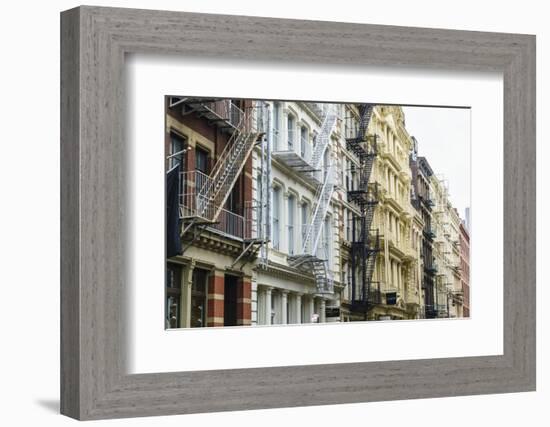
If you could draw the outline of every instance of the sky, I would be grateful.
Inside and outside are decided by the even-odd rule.
[[[415,137],[418,142],[418,155],[426,157],[435,174],[445,178],[449,191],[451,203],[456,207],[461,218],[465,219],[465,208],[470,206],[470,144],[471,140],[470,129],[470,109],[439,107],[403,107],[405,118],[405,126],[410,135]]]

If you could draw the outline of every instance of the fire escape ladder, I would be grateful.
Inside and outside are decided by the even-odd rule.
[[[289,257],[289,264],[294,267],[299,267],[303,268],[308,266],[314,277],[318,293],[333,293],[333,285],[332,271],[329,264],[328,254],[319,254],[318,246],[323,231],[325,219],[327,215],[335,185],[334,167],[332,163],[322,165],[326,149],[330,142],[331,135],[337,119],[333,106],[329,106],[324,115],[321,128],[311,158],[311,164],[313,171],[306,173],[317,174],[320,178],[321,183],[317,188],[315,198],[316,202],[310,222],[305,231],[300,255]]]
[[[183,224],[181,235],[185,234],[189,231],[194,231],[194,237],[184,246],[184,250],[191,246],[208,226],[217,223],[224,206],[256,143],[265,133],[264,118],[266,105],[248,107],[243,110],[232,104],[210,100],[190,98],[185,101],[195,112],[223,129],[229,129],[230,136],[228,141],[209,175],[200,174],[201,178],[199,180],[199,171],[193,171],[184,174],[198,174],[193,176],[194,184],[188,194],[183,194],[186,190],[180,187],[180,200],[190,205],[183,207],[190,213],[185,217],[187,221]]]
[[[351,292],[352,298],[351,305],[353,311],[362,312],[366,319],[368,310],[374,305],[381,303],[380,289],[374,290],[372,280],[376,264],[377,255],[380,249],[378,231],[371,233],[371,228],[378,199],[378,185],[369,183],[375,159],[377,155],[377,149],[376,138],[368,138],[367,131],[374,108],[373,104],[362,104],[358,106],[360,117],[357,133],[354,137],[346,139],[346,148],[355,154],[359,161],[359,179],[358,188],[348,191],[348,200],[355,202],[359,207],[360,215],[353,223],[353,235],[351,247]]]
[[[311,222],[307,229],[304,241],[302,245],[302,253],[314,255],[317,253],[318,244],[322,233],[324,221],[326,217],[330,204],[330,202],[334,188],[333,169],[333,165],[330,165],[327,170],[323,184],[318,188],[316,196],[317,201],[312,218]]]
[[[258,133],[247,133],[238,131],[234,133],[222,155],[214,167],[210,177],[202,187],[198,190],[196,195],[197,217],[193,218],[183,229],[181,235],[194,228],[194,238],[183,247],[182,253],[198,239],[209,223],[216,223],[225,203],[231,192],[253,148],[255,142],[259,135]],[[198,217],[206,219],[207,223],[201,223],[197,221]]]
[[[313,273],[315,280],[316,285],[317,293],[322,294],[329,294],[333,293],[333,282],[332,273],[330,269],[326,260],[317,259],[312,261],[312,267]]]
[[[228,144],[219,159],[216,163],[210,175],[211,179],[199,190],[197,197],[198,210],[200,215],[214,222],[216,221],[240,174],[249,156],[260,133],[256,131],[247,131],[247,115],[245,114],[241,123],[233,134]]]
[[[321,165],[324,154],[330,142],[332,131],[336,123],[337,115],[334,110],[334,106],[330,105],[324,115],[320,131],[316,139],[316,143],[312,153],[310,163],[314,170],[320,170]]]

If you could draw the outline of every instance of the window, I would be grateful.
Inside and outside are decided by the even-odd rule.
[[[224,286],[224,326],[237,326],[237,305],[238,291],[239,281],[237,277],[229,275],[225,275]]]
[[[296,201],[296,197],[291,194],[288,198],[288,254],[292,256],[295,252],[295,219]]]
[[[308,205],[305,201],[301,206],[301,217],[302,237],[302,245],[304,244],[306,237],[307,228],[308,224]]]
[[[183,151],[185,147],[186,143],[185,138],[171,131],[170,136],[170,145],[169,156],[168,169],[170,170],[179,163],[182,171],[186,169],[185,160],[185,156]]]
[[[353,213],[348,209],[345,210],[346,214],[346,240],[348,241],[352,241],[352,232],[351,234],[352,229]]]
[[[199,268],[194,268],[192,276],[191,299],[191,305],[190,309],[191,313],[191,320],[190,327],[206,327],[207,288],[208,270],[204,270]]]
[[[345,162],[345,185],[346,191],[350,191],[351,190],[350,183],[351,163],[349,159],[346,159]]]
[[[166,270],[166,306],[165,310],[166,314],[166,328],[181,328],[181,322],[181,269],[180,265],[168,263]]]
[[[331,218],[327,216],[324,223],[324,237],[325,243],[324,241],[326,259],[328,260],[329,269],[332,269],[332,237]]]
[[[288,150],[290,151],[294,150],[294,142],[295,124],[295,120],[293,116],[289,114],[287,117],[287,130]]]
[[[205,150],[199,147],[196,147],[195,154],[195,169],[205,174],[208,174],[208,155],[209,153]]]
[[[349,190],[353,191],[357,189],[356,186],[357,174],[356,167],[355,163],[351,162],[350,163],[350,186]]]
[[[345,138],[356,138],[358,135],[358,123],[351,110],[348,109],[346,112],[345,123]]]
[[[330,152],[329,147],[326,147],[323,157],[323,166],[324,168],[323,179],[325,179],[328,173],[328,169],[330,165]]]
[[[273,248],[278,250],[280,242],[280,193],[281,191],[279,187],[274,187],[272,194],[273,200],[272,207],[273,205],[272,216],[273,222],[272,231],[272,235],[273,241],[272,239]]]
[[[280,131],[280,103],[276,101],[273,105],[273,150],[276,151],[279,149],[279,143],[280,137],[279,139]]]
[[[301,156],[305,158],[307,149],[308,139],[308,131],[306,127],[302,125],[300,133],[300,152]]]
[[[241,182],[242,182],[240,178],[238,178],[230,193],[228,198],[226,202],[225,208],[229,211],[236,214],[241,215],[243,210],[243,204],[241,198]]]

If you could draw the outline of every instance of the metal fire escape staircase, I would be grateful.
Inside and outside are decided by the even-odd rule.
[[[213,121],[220,122],[233,133],[207,178],[203,180],[198,188],[194,189],[194,199],[195,208],[191,216],[184,218],[187,222],[182,229],[182,236],[196,224],[212,224],[216,223],[225,203],[228,198],[252,151],[255,144],[265,131],[259,126],[255,112],[258,107],[250,107],[245,110],[237,110],[235,106],[232,111],[222,114],[214,107],[215,103],[199,100],[188,100],[186,104],[191,106],[193,110]]]
[[[312,217],[303,234],[301,253],[288,258],[290,266],[311,271],[315,280],[317,293],[324,294],[333,293],[333,282],[332,271],[329,265],[328,254],[318,247],[322,235],[325,221],[335,185],[334,164],[324,164],[325,153],[331,139],[332,132],[337,120],[337,115],[334,106],[330,105],[325,109],[320,131],[309,162],[312,167],[311,171],[305,172],[320,182],[317,189],[315,198],[316,202]],[[330,235],[326,235],[324,239],[331,239]]]
[[[377,145],[376,137],[368,138],[367,131],[374,108],[373,104],[361,104],[359,107],[360,121],[355,138],[346,138],[346,148],[355,154],[359,160],[359,181],[358,188],[352,188],[348,193],[348,201],[356,203],[360,211],[360,216],[353,221],[351,249],[351,262],[352,310],[362,311],[366,315],[370,307],[381,303],[381,295],[379,287],[374,289],[372,278],[376,264],[377,255],[380,250],[380,243],[378,229],[375,233],[371,233],[371,227],[376,207],[378,203],[378,185],[369,183],[374,161],[377,155]]]

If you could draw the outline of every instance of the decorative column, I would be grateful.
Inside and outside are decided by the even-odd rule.
[[[264,300],[265,304],[264,309],[264,314],[265,316],[263,324],[267,325],[271,325],[271,314],[272,310],[271,309],[272,287],[265,287],[265,296]]]
[[[243,276],[238,279],[237,300],[237,325],[251,325],[251,276]]]
[[[264,324],[265,316],[265,301],[264,290],[262,286],[257,284],[256,289],[256,324],[258,325],[262,325]]]
[[[280,312],[281,314],[281,318],[278,323],[281,324],[287,324],[287,318],[288,314],[287,311],[288,291],[285,290],[281,290],[280,295],[280,302],[281,308]]]
[[[207,320],[207,326],[224,326],[224,284],[225,280],[224,275],[224,271],[216,269],[210,273],[208,280],[208,291]]]
[[[321,298],[320,305],[319,322],[322,323],[326,323],[326,300],[323,298],[322,300]]]
[[[385,285],[384,290],[388,289],[390,285],[391,280],[390,273],[390,267],[389,248],[388,239],[390,238],[389,227],[387,223],[389,220],[389,216],[385,210],[381,212],[385,219],[384,223],[384,237],[385,241],[384,246],[384,263]]]
[[[312,319],[314,312],[314,300],[313,296],[309,296],[311,297],[308,297],[307,306],[307,314],[306,323],[312,323]]]
[[[191,294],[193,271],[195,267],[195,261],[193,260],[187,267],[183,269],[181,288],[181,327],[186,328],[190,327],[191,311]]]
[[[297,324],[301,324],[302,323],[301,314],[302,298],[302,294],[297,293],[299,294],[295,294],[294,300],[295,300],[294,308],[294,312],[293,323]]]

